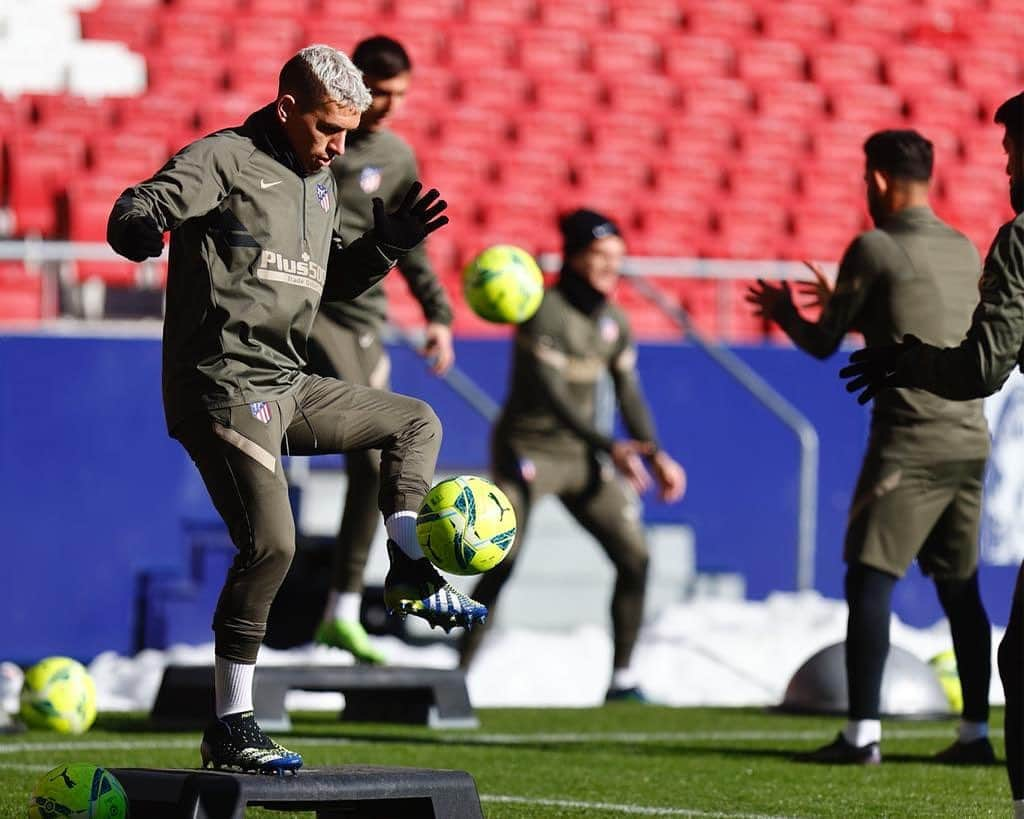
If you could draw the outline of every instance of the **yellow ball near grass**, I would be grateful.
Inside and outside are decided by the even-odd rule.
[[[947,697],[952,711],[956,713],[961,713],[963,709],[963,695],[954,651],[950,649],[936,655],[929,660],[929,665],[935,673]]]
[[[67,817],[88,817],[92,819],[123,819],[129,815],[129,801],[122,786],[110,771],[103,768],[78,763],[61,765],[42,775],[36,784],[28,805],[28,819],[63,819]]]
[[[463,290],[467,302],[477,315],[490,322],[518,324],[532,317],[540,305],[544,291],[544,283],[541,271],[533,257],[524,250],[512,245],[495,245],[484,250],[465,266],[463,273]]]
[[[65,657],[50,657],[39,662],[26,672],[20,700],[20,715],[29,727],[54,730],[60,733],[81,734],[90,728],[97,716],[95,684],[85,668],[75,660]]]
[[[488,571],[502,561],[512,546],[516,532],[516,517],[510,501],[498,487],[488,480],[475,476],[459,476],[442,481],[433,487],[424,500],[417,517],[417,535],[419,544],[425,556],[442,571],[459,575],[471,575]]]

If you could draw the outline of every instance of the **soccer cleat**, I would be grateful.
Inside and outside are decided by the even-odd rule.
[[[856,746],[847,741],[841,731],[833,742],[812,751],[800,753],[794,756],[795,761],[823,764],[840,765],[879,765],[882,760],[879,743],[875,742],[869,743],[863,746]]]
[[[975,765],[979,766],[996,764],[997,760],[991,743],[986,736],[969,742],[955,741],[949,746],[933,755],[932,759],[937,762],[954,765]]]
[[[390,567],[385,580],[384,600],[388,613],[402,616],[413,615],[426,620],[432,627],[439,626],[447,632],[456,627],[472,628],[475,623],[484,623],[487,613],[487,608],[449,585],[426,558],[412,559],[405,554],[394,541],[389,539],[387,545]]]
[[[378,649],[372,645],[364,628],[358,621],[335,620],[321,622],[316,631],[314,641],[318,644],[342,649],[351,653],[357,662],[378,665],[386,664],[386,656]]]
[[[301,755],[286,749],[266,736],[256,721],[252,711],[228,715],[211,723],[204,732],[201,744],[201,755],[204,768],[209,768],[266,774],[296,773],[303,763]]]
[[[646,704],[651,704],[651,701],[638,686],[634,686],[623,688],[609,688],[605,696],[605,703],[622,702],[628,702]]]

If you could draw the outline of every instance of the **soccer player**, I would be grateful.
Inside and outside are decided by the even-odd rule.
[[[980,298],[965,336],[957,346],[937,347],[948,342],[909,334],[900,342],[859,351],[851,356],[851,363],[839,373],[850,380],[846,388],[851,392],[860,391],[858,401],[884,401],[892,389],[909,388],[924,390],[952,400],[969,401],[997,392],[1014,367],[1024,362],[1024,92],[1007,99],[997,110],[993,120],[1004,127],[1003,146],[1006,153],[1010,201],[1016,218],[1000,227],[986,257],[979,285]],[[1006,702],[1004,717],[1006,760],[1016,819],[1024,819],[1024,563],[1015,588],[1009,622],[997,654]]]
[[[482,576],[473,594],[490,607],[511,574],[533,504],[545,495],[556,494],[579,523],[596,538],[614,564],[617,575],[611,606],[614,637],[614,664],[607,700],[645,700],[630,660],[643,615],[648,557],[637,494],[649,488],[651,479],[643,460],[650,465],[664,501],[678,501],[685,489],[685,473],[678,463],[658,447],[654,426],[635,371],[636,353],[626,315],[608,299],[616,285],[626,246],[615,223],[597,212],[578,210],[562,218],[563,265],[557,285],[547,291],[536,314],[517,328],[509,395],[492,434],[492,471],[496,484],[507,494],[514,508],[519,528],[513,550],[502,563]],[[610,374],[630,438],[614,440],[595,425],[595,397],[599,380],[605,372]],[[466,633],[461,652],[461,664],[468,667],[484,634],[480,628]]]
[[[254,669],[270,606],[294,554],[295,532],[281,456],[382,449],[382,484],[379,502],[389,536],[385,601],[391,611],[422,616],[433,625],[473,625],[487,610],[447,585],[420,553],[415,534],[415,513],[431,483],[441,435],[439,420],[424,402],[368,387],[303,373],[306,339],[320,303],[353,298],[384,276],[405,253],[447,222],[436,190],[421,196],[416,182],[391,213],[376,200],[372,229],[346,246],[341,239],[338,188],[328,166],[371,101],[358,70],[345,55],[326,45],[303,48],[281,70],[277,98],[238,126],[212,134],[182,149],[154,176],[125,191],[115,203],[108,224],[108,241],[118,253],[136,262],[161,253],[165,230],[171,234],[163,350],[163,398],[169,432],[191,455],[238,551],[214,612],[216,716],[204,732],[201,750],[204,765],[269,773],[298,770],[303,759],[265,736],[254,718],[252,696]]]
[[[393,39],[379,35],[360,42],[351,56],[371,94],[371,103],[347,141],[345,153],[331,162],[341,198],[341,236],[347,243],[373,227],[372,196],[382,199],[387,210],[396,207],[418,174],[415,158],[408,144],[387,127],[390,117],[400,109],[410,86],[411,62],[404,48]],[[378,522],[376,500],[380,484],[380,451],[360,450],[346,454],[348,488],[335,548],[331,588],[322,620],[315,633],[315,642],[348,650],[360,662],[383,663],[386,657],[371,644],[360,621],[364,569]],[[308,344],[310,371],[356,384],[389,389],[390,360],[380,339],[388,311],[384,288],[378,283],[353,300],[326,302],[316,317]],[[454,361],[450,324],[452,317],[450,305],[421,244],[400,259],[397,265],[421,307],[427,323],[424,353],[433,359],[433,371],[442,375]]]
[[[913,389],[888,392],[874,407],[869,442],[849,512],[844,550],[846,565],[845,591],[849,609],[846,648],[849,720],[834,742],[800,757],[806,761],[873,765],[881,762],[880,688],[888,651],[892,588],[914,560],[935,583],[939,599],[949,620],[965,701],[957,740],[935,756],[942,762],[983,764],[995,761],[987,730],[991,642],[990,625],[979,594],[977,572],[981,490],[990,437],[980,401],[955,404]],[[776,286],[761,282],[747,295],[759,314],[775,320],[797,346],[821,359],[832,354],[848,330],[862,331],[869,347],[890,342],[911,331],[945,344],[959,338],[969,323],[981,261],[971,241],[936,217],[928,204],[933,155],[931,143],[915,131],[880,131],[864,142],[868,207],[876,228],[857,237],[843,254],[834,290],[826,299],[818,322],[805,321],[794,307],[788,285]]]

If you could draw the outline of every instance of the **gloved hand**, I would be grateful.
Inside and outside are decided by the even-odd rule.
[[[121,220],[111,220],[108,229],[108,242],[116,252],[134,262],[141,262],[148,258],[160,256],[163,250],[163,233],[153,218],[149,216],[138,216]]]
[[[846,390],[851,393],[861,392],[856,398],[860,404],[865,404],[883,389],[910,386],[908,364],[914,349],[922,343],[920,339],[908,333],[901,342],[864,348],[851,354],[848,365],[839,371],[840,378],[847,379]]]
[[[379,198],[372,199],[374,225],[373,230],[374,238],[388,257],[394,258],[411,250],[431,233],[448,223],[448,217],[439,215],[447,208],[447,202],[439,199],[440,193],[435,189],[431,189],[417,200],[422,187],[421,182],[413,182],[400,205],[390,213],[385,212],[383,201]]]

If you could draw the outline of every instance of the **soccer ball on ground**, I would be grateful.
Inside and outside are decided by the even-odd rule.
[[[74,660],[66,657],[50,657],[39,662],[26,672],[20,700],[20,715],[29,727],[55,730],[61,733],[82,734],[93,724],[96,717],[96,695],[93,681],[84,667]]]
[[[40,777],[36,784],[29,802],[28,819],[63,819],[67,817],[89,817],[93,819],[123,819],[128,816],[129,802],[122,786],[109,770],[86,764],[75,763],[58,766]]]
[[[495,245],[484,250],[465,266],[463,273],[463,287],[466,300],[475,313],[486,320],[497,323],[520,323],[532,317],[540,305],[544,290],[543,276],[537,263],[529,253],[513,245]]]
[[[471,575],[488,571],[502,561],[513,544],[516,532],[516,517],[510,502],[503,492],[492,482],[476,476],[459,476],[439,482],[426,496],[417,517],[417,535],[422,551],[435,566],[450,574]]]

